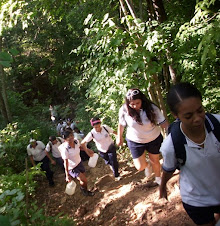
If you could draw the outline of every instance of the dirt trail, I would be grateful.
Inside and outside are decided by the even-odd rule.
[[[96,192],[94,197],[86,197],[82,195],[77,181],[76,193],[72,196],[69,196],[64,193],[66,184],[64,175],[56,168],[54,176],[56,186],[51,188],[45,179],[41,180],[35,197],[39,205],[45,204],[45,215],[54,216],[61,212],[67,215],[75,221],[77,225],[88,226],[95,226],[99,225],[108,226],[139,225],[170,226],[189,226],[194,225],[185,212],[182,206],[179,193],[178,180],[178,175],[174,176],[168,183],[169,191],[169,201],[158,199],[158,187],[153,187],[149,188],[146,186],[147,182],[143,172],[137,172],[133,165],[125,162],[119,162],[122,180],[118,181],[114,181],[110,168],[104,164],[103,160],[99,158],[97,166],[93,168],[88,167],[87,162],[84,162],[89,188]]]

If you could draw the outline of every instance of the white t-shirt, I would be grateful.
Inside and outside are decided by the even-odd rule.
[[[83,140],[82,142],[86,142],[87,143],[91,141],[93,139],[95,143],[98,150],[104,153],[106,153],[109,147],[113,142],[112,138],[111,138],[110,134],[113,134],[113,129],[106,125],[102,125],[102,129],[101,132],[95,132],[97,131],[93,128],[87,135]],[[104,126],[105,128],[103,128]],[[106,128],[106,130],[104,129]]]
[[[80,151],[80,146],[78,141],[76,140],[74,141],[78,143],[75,143],[75,148],[71,148],[67,142],[62,143],[58,148],[61,154],[63,160],[69,159],[68,160],[68,170],[72,170],[74,168],[81,162]],[[64,165],[65,167],[65,164]]]
[[[204,148],[202,148],[186,138],[187,144],[185,144],[186,154],[187,157],[185,165],[181,167],[180,172],[180,191],[183,202],[193,206],[199,206],[203,207],[208,206],[220,205],[220,144],[213,133],[208,133],[204,144]],[[172,140],[170,133],[162,144],[160,150],[163,156],[163,169],[168,172],[174,170],[176,167],[177,161],[175,156],[175,152]],[[220,121],[220,115],[214,115],[219,121]]]
[[[143,125],[138,124],[128,113],[126,107],[126,105],[124,105],[120,108],[119,113],[119,124],[120,124],[124,127],[128,126],[127,127],[126,138],[134,142],[139,143],[148,143],[154,140],[160,135],[161,131],[160,127],[151,123],[146,114],[146,112],[141,109],[140,112],[140,117],[142,121]],[[157,106],[153,105],[152,105],[154,112],[156,116],[156,122],[158,125],[163,123],[164,121],[165,123],[165,118]]]
[[[51,147],[52,147],[52,156],[55,158],[60,158],[61,156],[61,154],[58,148],[64,141],[65,140],[59,137],[60,141],[57,139],[57,143],[56,144],[52,144],[52,143],[50,140],[47,144],[45,149],[48,153],[49,152],[51,151]]]
[[[45,147],[44,143],[40,141],[36,141],[37,143],[36,147],[34,149],[31,145],[30,143],[27,147],[27,152],[29,156],[33,156],[34,161],[41,161],[46,155],[45,151]]]

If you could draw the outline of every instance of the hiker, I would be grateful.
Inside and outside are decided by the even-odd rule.
[[[85,145],[87,143],[88,143],[92,140],[94,141],[101,157],[105,160],[105,164],[108,164],[113,172],[116,181],[119,181],[121,178],[118,169],[119,169],[119,165],[117,160],[116,147],[110,135],[113,134],[117,135],[117,134],[113,129],[106,125],[101,125],[101,120],[97,117],[95,117],[90,120],[91,125],[93,128],[86,136],[82,141],[81,143]]]
[[[56,110],[55,107],[54,108],[51,104],[49,107],[50,115],[50,117],[53,123],[55,123],[56,119],[57,119],[57,115],[58,115]]]
[[[74,130],[74,136],[81,144],[81,142],[83,139],[85,137],[83,132],[81,131],[80,130],[78,127],[75,127]],[[83,148],[84,147],[80,147],[80,156],[82,160],[82,161],[86,161],[89,160],[90,157],[89,156]],[[88,148],[88,145],[87,146]]]
[[[163,156],[163,169],[162,180],[160,188],[160,198],[167,198],[167,192],[166,185],[168,181],[172,176],[178,165],[180,172],[180,190],[183,206],[191,219],[198,225],[215,225],[215,223],[220,217],[220,145],[219,141],[220,137],[220,115],[214,115],[205,113],[202,103],[202,98],[201,94],[197,88],[191,84],[183,82],[173,86],[170,90],[167,96],[167,103],[174,117],[180,120],[170,125],[170,133],[164,141],[160,150]],[[214,213],[216,213],[216,219],[214,217]]]
[[[51,152],[54,159],[55,159],[55,163],[52,163],[55,165],[56,164],[60,166],[63,171],[64,171],[64,168],[63,159],[62,159],[60,151],[59,152],[58,148],[64,141],[64,139],[60,137],[52,136],[50,136],[49,139],[49,141],[46,146],[45,151],[49,153],[50,152]]]
[[[60,118],[56,128],[58,136],[61,136],[61,130],[63,127],[63,120],[61,119]]]
[[[147,150],[151,165],[155,174],[155,180],[152,184],[156,185],[160,185],[161,181],[161,177],[159,157],[159,151],[163,138],[161,134],[161,129],[167,129],[168,124],[165,118],[158,107],[148,99],[146,97],[139,89],[129,89],[125,97],[125,102],[122,106],[119,111],[119,118],[118,131],[117,144],[122,147],[123,143],[123,136],[124,128],[127,127],[126,138],[127,144],[131,152],[134,164],[137,170],[141,171],[145,170],[145,175],[148,179],[151,175],[152,171],[149,163],[147,162],[145,154],[145,150]]]
[[[92,196],[95,194],[94,193],[88,190],[87,187],[87,179],[85,173],[85,169],[81,160],[80,153],[80,146],[79,142],[75,139],[74,138],[73,132],[69,130],[65,130],[63,133],[63,138],[66,141],[59,146],[59,150],[64,161],[65,172],[66,176],[66,182],[70,183],[69,182],[73,179],[71,178],[75,178],[80,181],[79,182],[80,184],[80,188],[84,196]],[[86,149],[86,151],[89,156],[93,156],[93,151],[89,149]]]
[[[27,152],[31,162],[33,166],[34,166],[39,163],[43,163],[41,165],[41,169],[46,172],[46,176],[49,182],[49,186],[54,186],[53,175],[53,173],[50,168],[49,162],[51,160],[52,165],[53,163],[53,161],[50,157],[50,160],[49,159],[47,154],[45,151],[45,147],[44,143],[40,141],[37,141],[31,137],[29,145],[27,147]]]
[[[84,137],[84,133],[81,131],[80,130],[78,127],[75,127],[73,131],[74,131],[74,137],[80,141],[81,142]]]

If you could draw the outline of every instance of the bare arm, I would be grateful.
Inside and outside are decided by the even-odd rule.
[[[167,200],[167,189],[166,185],[169,180],[173,175],[173,172],[167,172],[163,171],[162,176],[161,184],[159,190],[160,194],[160,198],[166,198]]]
[[[166,120],[165,122],[160,125],[160,126],[164,135],[165,133],[167,136],[168,132],[168,128],[169,124]]]
[[[45,152],[50,161],[52,165],[56,165],[56,163],[51,157],[49,153],[45,150]]]
[[[112,134],[117,135],[117,132],[115,131],[112,132],[114,133]]]
[[[116,142],[118,146],[122,146],[123,144],[123,136],[124,128],[119,122],[118,126],[118,130],[117,134],[118,134]]]
[[[82,150],[86,152],[89,157],[92,157],[94,153],[94,151],[90,149],[87,148],[86,143],[87,142],[82,142],[80,148],[81,146]]]
[[[73,178],[69,175],[68,168],[68,159],[66,159],[64,160],[65,170],[66,178],[66,182],[70,182],[72,179]]]

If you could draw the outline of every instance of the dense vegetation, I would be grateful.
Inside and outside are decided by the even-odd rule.
[[[181,81],[190,81],[198,87],[204,96],[204,104],[207,110],[217,114],[220,106],[219,78],[220,24],[219,2],[215,0],[171,0],[151,0],[143,1],[105,0],[65,1],[53,0],[1,0],[0,5],[0,145],[0,192],[0,213],[9,217],[1,218],[4,222],[10,221],[13,225],[24,224],[30,224],[40,220],[46,225],[50,223],[50,219],[43,218],[42,213],[34,211],[37,207],[33,205],[31,210],[24,212],[22,207],[29,205],[25,198],[29,195],[33,195],[35,185],[32,177],[38,170],[25,171],[26,148],[28,141],[31,136],[46,142],[49,135],[55,134],[55,128],[50,121],[49,105],[55,106],[61,118],[68,117],[78,120],[81,130],[88,131],[89,127],[88,119],[97,114],[107,123],[116,128],[118,110],[122,102],[127,89],[133,87],[138,87],[160,106],[164,113],[171,117],[164,101],[167,90],[172,84]],[[61,224],[57,216],[57,224]]]

